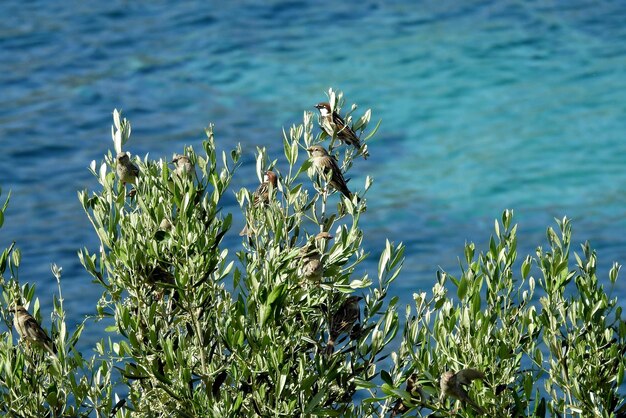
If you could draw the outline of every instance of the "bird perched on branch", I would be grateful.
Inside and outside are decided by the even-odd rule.
[[[17,305],[10,308],[9,311],[14,313],[14,325],[21,338],[25,340],[27,344],[33,343],[45,349],[54,356],[56,356],[56,349],[52,341],[37,322],[33,316],[29,314],[27,310],[21,305]]]
[[[418,381],[418,376],[415,372],[408,377],[406,384],[406,390],[411,396],[411,400],[423,402],[428,400],[428,396],[419,384]],[[403,403],[403,398],[398,398],[392,409],[391,417],[403,414],[411,408]]]
[[[484,373],[475,369],[467,368],[456,373],[449,371],[443,373],[440,379],[440,387],[441,391],[440,398],[442,400],[446,397],[451,397],[457,399],[470,405],[474,410],[480,414],[485,414],[486,412],[469,397],[469,394],[465,387],[471,384],[472,381],[478,379],[484,379],[485,377]]]
[[[194,165],[186,155],[175,154],[171,163],[175,165],[175,174],[182,178],[183,177],[190,176],[195,177],[195,169]]]
[[[314,237],[313,241],[310,241],[300,249],[300,268],[299,272],[304,280],[316,283],[320,283],[324,272],[324,267],[321,261],[322,254],[320,250],[317,246],[317,242],[320,240],[329,240],[334,237],[327,232],[321,232]]]
[[[123,184],[129,183],[136,184],[136,179],[139,174],[139,170],[137,166],[132,163],[128,155],[128,154],[121,152],[117,154],[116,159],[117,163],[116,168],[116,172],[119,179]]]
[[[277,175],[272,171],[269,170],[264,173],[263,181],[254,192],[253,202],[255,206],[267,205],[270,201],[270,187],[275,190],[277,186]]]
[[[161,221],[158,229],[161,231],[167,232],[171,232],[173,228],[173,225],[171,221],[166,217],[164,217]]]
[[[253,194],[253,206],[258,207],[268,205],[270,201],[270,191],[276,189],[277,185],[277,175],[273,171],[267,170],[264,174],[263,182],[259,185]],[[242,236],[251,235],[251,234],[246,225],[240,233],[239,235]]]
[[[349,199],[352,199],[352,193],[348,188],[346,182],[335,158],[327,152],[325,148],[319,145],[315,145],[306,149],[309,152],[311,161],[317,172],[321,174],[326,179],[330,175],[329,185],[341,193]],[[360,200],[358,196],[356,200]]]
[[[336,111],[331,111],[331,105],[327,102],[321,102],[314,106],[319,110],[319,118],[318,120],[321,128],[332,138],[335,136],[341,141],[346,144],[354,147],[358,150],[361,149],[361,143],[359,138],[353,130]],[[367,159],[367,152],[363,152],[364,159]]]
[[[326,354],[330,355],[334,350],[335,343],[338,337],[342,334],[350,334],[356,322],[360,321],[360,314],[359,301],[363,298],[359,296],[351,296],[346,299],[335,313],[331,316],[329,327],[329,338],[326,349]]]

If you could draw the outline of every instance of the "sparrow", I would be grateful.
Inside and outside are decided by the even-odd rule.
[[[170,265],[164,262],[158,262],[154,265],[146,266],[143,270],[148,283],[152,284],[163,283],[171,284],[175,283],[175,279],[174,275],[170,271]]]
[[[56,355],[56,349],[52,341],[38,323],[33,316],[29,314],[27,310],[21,305],[17,305],[9,309],[10,312],[14,312],[14,325],[21,338],[25,340],[27,344],[34,343],[39,346],[44,348],[55,357]]]
[[[410,394],[412,399],[418,399],[422,401],[422,402],[428,399],[427,395],[420,385],[418,383],[418,375],[414,373],[409,376],[406,382],[406,391]],[[408,411],[410,407],[404,404],[403,399],[399,398],[394,405],[392,410],[391,417],[394,417],[399,414],[403,414]]]
[[[350,334],[357,321],[360,321],[360,314],[359,301],[363,298],[359,296],[349,296],[342,304],[336,312],[332,315],[329,326],[329,338],[326,349],[326,353],[330,355],[334,350],[335,341],[342,334]]]
[[[135,184],[137,176],[139,175],[139,171],[138,167],[131,162],[129,156],[125,152],[121,152],[117,154],[116,159],[117,163],[116,170],[119,180],[124,184],[128,183]]]
[[[168,218],[164,217],[160,223],[158,229],[161,231],[168,232],[172,231],[173,228],[173,224],[172,223]]]
[[[321,232],[315,236],[313,241],[309,242],[300,249],[300,261],[301,263],[299,272],[305,281],[308,281],[320,284],[324,271],[324,267],[321,261],[322,254],[316,244],[320,240],[329,240],[334,237],[327,232]]]
[[[171,163],[175,165],[175,174],[182,178],[182,177],[189,176],[195,177],[195,169],[194,165],[186,155],[175,154],[173,159]]]
[[[258,207],[268,205],[270,201],[270,190],[275,190],[277,186],[277,175],[273,171],[267,170],[264,174],[263,182],[259,185],[253,194],[253,206]],[[242,236],[250,235],[249,231],[246,225],[242,230],[239,235]]]
[[[441,401],[446,397],[451,397],[457,399],[470,405],[474,410],[480,414],[485,414],[486,412],[470,398],[468,392],[464,387],[471,384],[472,381],[478,379],[484,379],[485,377],[484,373],[475,369],[468,368],[455,373],[451,371],[444,372],[440,379],[440,387],[441,391],[440,396]]]
[[[330,171],[332,173],[329,181],[329,185],[341,193],[349,199],[352,199],[352,194],[348,188],[346,182],[334,156],[330,155],[325,148],[319,145],[314,145],[306,149],[309,152],[312,163],[316,170],[325,178]],[[356,200],[360,200],[358,196]]]
[[[267,170],[264,174],[263,182],[258,186],[253,195],[253,202],[255,206],[267,205],[270,201],[270,187],[275,190],[277,186],[277,178],[276,174],[272,171]]]
[[[319,117],[318,121],[321,128],[332,138],[336,136],[339,140],[348,145],[354,146],[357,150],[361,148],[361,143],[359,138],[352,129],[336,111],[331,111],[331,105],[327,102],[321,102],[314,106],[319,110]],[[362,154],[366,160],[367,158],[367,153]]]

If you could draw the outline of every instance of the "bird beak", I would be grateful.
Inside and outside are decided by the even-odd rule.
[[[310,147],[306,149],[308,152],[312,152],[312,148]]]

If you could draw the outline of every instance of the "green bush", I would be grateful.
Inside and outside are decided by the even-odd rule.
[[[2,289],[2,302],[0,306],[0,315],[8,331],[2,332],[0,340],[0,412],[2,416],[17,417],[90,417],[95,412],[97,416],[107,416],[113,408],[113,390],[111,378],[111,361],[94,356],[86,358],[74,348],[84,328],[84,320],[71,334],[66,326],[60,282],[61,269],[53,264],[52,271],[58,283],[58,295],[53,297],[53,311],[51,315],[51,335],[56,347],[56,357],[32,344],[27,344],[23,341],[18,345],[14,345],[13,330],[13,313],[9,314],[9,309],[18,303],[28,308],[40,324],[42,318],[38,299],[34,297],[35,287],[28,284],[20,286],[18,272],[21,260],[21,254],[14,244],[0,254],[0,285]],[[9,200],[8,196],[0,212],[0,228]]]
[[[263,148],[257,150],[256,171],[260,181],[268,169],[278,175],[277,184],[266,183],[264,192],[242,189],[235,195],[247,218],[240,251],[231,256],[221,241],[232,225],[232,216],[220,211],[220,202],[239,163],[241,148],[217,155],[212,125],[199,153],[189,146],[182,151],[194,167],[168,164],[168,160],[130,159],[140,172],[136,181],[125,175],[126,184],[119,181],[120,153],[130,139],[130,123],[114,112],[114,150],[90,168],[100,186],[96,192],[81,191],[78,197],[99,239],[100,249],[79,251],[81,263],[103,290],[96,316],[110,319],[109,338],[99,341],[91,358],[86,359],[75,348],[85,323],[68,335],[61,293],[55,298],[50,331],[57,348],[56,357],[21,342],[16,346],[9,307],[19,301],[42,322],[34,287],[18,284],[19,250],[13,246],[3,252],[0,267],[3,301],[0,312],[8,330],[0,340],[0,411],[9,416],[288,416],[497,416],[624,416],[623,378],[626,329],[617,300],[609,298],[595,275],[596,255],[587,243],[580,255],[570,256],[571,225],[567,219],[560,220],[558,232],[548,228],[549,251],[539,250],[516,265],[517,238],[511,211],[505,211],[485,252],[477,254],[473,244],[466,245],[459,278],[441,271],[431,292],[414,293],[415,307],[407,306],[404,321],[398,320],[397,299],[388,293],[403,264],[403,244],[385,243],[374,279],[358,266],[366,258],[359,221],[366,213],[366,196],[373,180],[349,185],[355,196],[348,198],[332,191],[329,177],[315,170],[305,150],[317,144],[329,147],[345,174],[367,151],[344,146],[325,133],[313,135],[314,115],[305,111],[303,121],[282,134],[286,164],[270,157]],[[370,110],[356,118],[354,105],[347,117],[366,145],[379,127],[369,128]],[[340,109],[343,96],[329,91],[330,102]],[[617,281],[618,264],[610,271],[610,283]],[[449,372],[449,386],[441,386],[443,373]],[[321,270],[310,269],[311,259],[322,264]],[[316,239],[318,233],[329,233],[333,238]],[[53,266],[53,274],[60,281],[60,269]],[[452,382],[467,383],[453,390]]]
[[[397,355],[393,354],[394,368],[381,388],[384,393],[401,397],[407,406],[414,406],[418,412],[426,409],[448,411],[446,404],[431,399],[439,395],[438,377],[445,369],[458,370],[469,368],[485,371],[485,379],[472,387],[472,396],[489,415],[518,417],[537,416],[623,417],[626,412],[623,383],[626,347],[626,325],[616,298],[610,299],[596,277],[596,255],[587,242],[582,247],[582,258],[576,253],[574,266],[570,254],[571,224],[567,218],[557,222],[559,229],[547,228],[548,252],[538,246],[535,257],[526,256],[516,274],[517,225],[512,225],[512,211],[504,211],[501,223],[495,222],[495,235],[490,240],[488,250],[476,256],[474,243],[466,245],[461,266],[462,274],[458,279],[441,271],[430,296],[425,291],[414,295],[416,313],[407,310],[404,337]],[[417,382],[413,395],[402,390],[402,382],[415,373]],[[615,284],[620,266],[615,263],[609,274],[610,283]],[[472,408],[467,408],[464,416],[478,416]]]

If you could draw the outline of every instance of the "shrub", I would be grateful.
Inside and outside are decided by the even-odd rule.
[[[35,287],[28,284],[19,285],[19,268],[21,261],[21,254],[14,242],[10,247],[4,250],[0,256],[0,286],[2,290],[2,302],[0,306],[0,316],[9,332],[2,332],[0,340],[0,411],[3,416],[20,417],[71,417],[106,416],[113,408],[110,361],[95,358],[86,358],[74,348],[84,328],[84,321],[70,334],[66,324],[60,283],[61,269],[54,264],[51,271],[58,282],[58,295],[53,298],[53,311],[50,316],[51,320],[51,337],[56,347],[56,356],[50,355],[35,344],[27,344],[24,340],[19,345],[14,345],[13,331],[13,314],[8,311],[17,304],[25,306],[40,324],[42,317],[38,299],[34,297]],[[0,228],[9,200],[8,196],[0,212]]]
[[[403,339],[398,354],[392,355],[394,366],[389,374],[383,373],[382,391],[388,395],[386,406],[390,406],[394,396],[402,399],[396,404],[403,410],[411,408],[421,416],[421,411],[450,411],[446,403],[433,399],[440,395],[438,379],[447,370],[477,369],[484,372],[485,378],[472,386],[471,396],[487,414],[494,416],[533,417],[555,416],[606,417],[621,417],[626,413],[623,389],[626,343],[626,327],[616,298],[610,299],[596,277],[596,255],[588,243],[582,244],[582,257],[575,253],[575,266],[570,253],[571,225],[567,218],[558,221],[558,232],[551,228],[547,230],[549,250],[538,247],[535,256],[526,255],[516,275],[517,225],[512,225],[512,210],[503,212],[501,223],[495,222],[495,236],[491,237],[488,249],[476,256],[474,243],[466,244],[461,269],[461,277],[456,278],[441,270],[430,295],[424,292],[414,294],[416,313],[407,310]],[[614,263],[609,275],[610,283],[615,284],[620,266]],[[414,382],[412,394],[403,389],[402,383],[412,377]],[[466,407],[463,416],[478,416],[476,408]]]
[[[75,348],[85,323],[68,336],[60,287],[51,318],[51,335],[58,349],[56,357],[12,340],[12,331],[3,333],[0,375],[0,411],[15,416],[317,416],[481,416],[624,416],[623,382],[626,330],[616,298],[610,300],[596,276],[596,255],[587,243],[572,265],[570,252],[571,226],[566,218],[558,222],[558,232],[548,228],[549,251],[540,248],[517,265],[516,225],[512,225],[512,211],[505,211],[487,250],[476,254],[474,243],[466,245],[459,278],[440,270],[433,291],[414,293],[415,307],[406,306],[404,322],[398,320],[397,299],[388,293],[403,264],[404,246],[386,241],[374,280],[359,266],[366,257],[359,222],[367,207],[366,197],[373,180],[367,176],[363,185],[350,184],[354,196],[332,193],[333,176],[315,169],[305,150],[319,144],[328,146],[345,174],[361,157],[379,125],[369,129],[370,110],[353,119],[354,104],[346,116],[365,144],[359,149],[341,145],[326,133],[313,134],[314,115],[305,111],[302,122],[283,133],[285,163],[270,157],[264,148],[257,149],[256,170],[261,186],[253,193],[244,188],[235,194],[246,217],[241,249],[231,256],[221,241],[231,228],[232,216],[221,212],[220,203],[240,162],[241,148],[217,155],[212,125],[207,129],[200,153],[188,146],[173,161],[118,157],[130,140],[131,124],[114,111],[113,148],[99,165],[92,161],[91,170],[100,185],[98,191],[78,193],[80,201],[100,241],[99,250],[79,250],[80,261],[104,291],[96,309],[99,318],[109,318],[109,337],[96,344],[96,355],[86,360]],[[8,330],[13,329],[7,309],[17,301],[32,307],[37,321],[42,322],[34,287],[18,284],[19,250],[12,247],[3,251],[0,266],[4,303],[0,310]],[[338,110],[344,103],[342,95],[329,90],[329,100]],[[615,284],[619,267],[616,263],[608,277]],[[268,170],[277,175],[277,182],[263,180]],[[59,281],[61,270],[53,265],[53,273]]]

